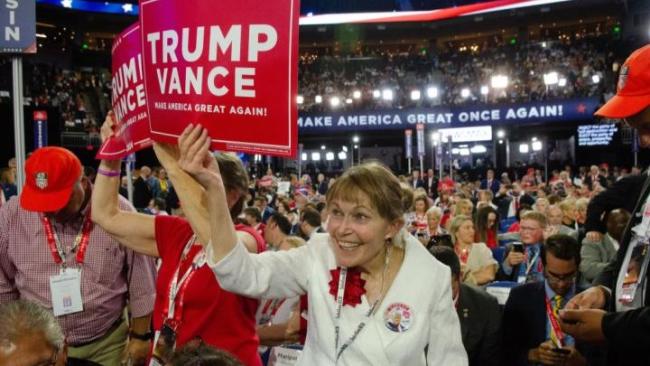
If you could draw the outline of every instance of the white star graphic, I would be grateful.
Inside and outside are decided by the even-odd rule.
[[[125,13],[133,12],[133,5],[128,3],[127,3],[122,6],[122,7]]]
[[[62,0],[61,3],[63,7],[68,8],[72,8],[72,4],[73,0]]]

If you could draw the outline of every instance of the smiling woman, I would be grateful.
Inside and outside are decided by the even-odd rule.
[[[363,164],[350,169],[327,191],[327,203],[330,213],[327,233],[313,235],[306,246],[282,252],[267,252],[260,255],[250,255],[232,234],[230,218],[224,210],[224,192],[219,173],[209,161],[209,136],[200,129],[183,133],[179,164],[206,189],[211,226],[211,240],[206,249],[209,264],[224,289],[253,298],[286,298],[307,294],[309,305],[307,339],[298,365],[368,364],[377,365],[467,365],[467,358],[461,341],[459,324],[452,302],[449,269],[434,259],[418,241],[403,229],[400,181],[386,168],[376,163]]]

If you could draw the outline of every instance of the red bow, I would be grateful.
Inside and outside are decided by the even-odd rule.
[[[361,303],[361,296],[365,294],[365,288],[364,288],[366,281],[361,278],[361,271],[354,269],[348,269],[345,286],[343,305],[349,305],[353,307]],[[337,267],[336,269],[330,270],[331,278],[332,278],[329,283],[330,289],[330,294],[332,294],[336,300],[338,289],[339,280],[341,268]]]

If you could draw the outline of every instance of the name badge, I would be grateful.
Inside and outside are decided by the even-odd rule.
[[[81,273],[79,269],[75,268],[61,269],[60,274],[52,276],[50,276],[50,286],[53,311],[54,316],[66,315],[83,311],[83,304],[81,294]]]

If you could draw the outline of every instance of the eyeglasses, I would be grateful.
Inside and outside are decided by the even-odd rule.
[[[570,274],[561,276],[556,275],[546,270],[545,271],[545,276],[549,283],[555,283],[553,284],[562,283],[567,283],[574,282],[577,276],[577,272],[574,272]]]

